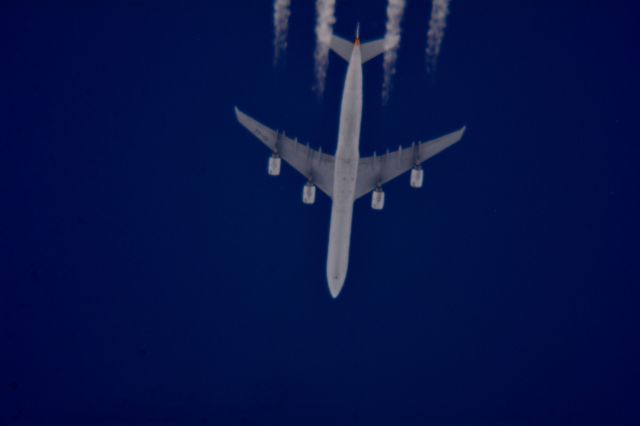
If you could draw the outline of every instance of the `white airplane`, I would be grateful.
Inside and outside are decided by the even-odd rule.
[[[304,204],[313,204],[315,200],[316,186],[332,199],[328,254],[326,271],[329,289],[333,299],[338,296],[343,287],[347,272],[354,201],[372,191],[371,208],[382,211],[384,204],[382,185],[407,171],[411,170],[410,185],[415,188],[421,188],[423,181],[421,163],[460,140],[466,127],[431,141],[416,144],[379,156],[360,158],[359,149],[363,94],[362,83],[362,65],[385,51],[384,38],[361,44],[358,29],[354,43],[332,35],[330,49],[349,63],[342,96],[337,151],[334,157],[289,138],[285,134],[267,127],[235,108],[235,112],[238,122],[264,143],[272,152],[268,165],[268,174],[274,176],[280,175],[281,158],[308,179],[303,189],[302,199]]]

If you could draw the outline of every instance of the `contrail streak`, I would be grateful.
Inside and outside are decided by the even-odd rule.
[[[427,62],[427,70],[433,73],[436,69],[437,61],[440,51],[442,41],[444,37],[444,32],[446,25],[446,18],[449,12],[449,6],[450,0],[433,0],[431,14],[427,36],[427,46],[426,50]]]
[[[291,0],[275,0],[274,5],[274,26],[275,30],[274,43],[274,65],[277,64],[280,57],[280,54],[286,50],[287,44],[288,23],[290,15],[290,4]]]
[[[386,31],[384,39],[385,48],[383,68],[384,66],[384,76],[382,92],[382,99],[383,105],[387,103],[390,95],[392,78],[396,71],[395,66],[401,35],[401,23],[405,7],[405,0],[388,0],[387,7],[387,14]]]
[[[315,70],[316,84],[315,89],[319,96],[322,96],[325,88],[325,82],[328,64],[329,47],[331,39],[333,24],[336,22],[334,14],[336,0],[316,0],[316,8],[317,18],[315,31],[317,39],[315,54]]]

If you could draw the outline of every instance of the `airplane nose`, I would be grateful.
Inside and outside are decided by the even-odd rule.
[[[343,285],[344,285],[345,277],[337,274],[331,274],[328,278],[329,289],[332,297],[337,298],[342,289]]]

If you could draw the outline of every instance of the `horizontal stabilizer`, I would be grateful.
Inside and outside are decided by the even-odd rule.
[[[385,52],[385,46],[384,39],[379,39],[377,40],[371,41],[360,45],[361,53],[361,60],[363,64]],[[351,57],[355,44],[333,34],[331,38],[330,48],[347,62],[350,62]]]
[[[354,47],[354,43],[352,43],[338,36],[332,35],[331,38],[330,47],[332,50],[346,61],[349,62],[351,57],[352,52]]]
[[[385,52],[385,46],[384,39],[382,38],[377,40],[376,40],[365,43],[361,45],[361,52],[362,64],[363,64],[372,59]]]

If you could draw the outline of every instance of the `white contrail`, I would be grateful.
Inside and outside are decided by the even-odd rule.
[[[444,30],[446,26],[446,18],[449,12],[449,6],[450,0],[433,0],[431,15],[427,37],[427,46],[426,50],[427,60],[427,68],[429,72],[435,72],[437,61],[440,51],[442,41],[444,37]]]
[[[290,6],[291,0],[275,0],[274,5],[274,27],[275,31],[274,42],[274,65],[277,64],[281,53],[286,50],[287,44],[288,23],[290,15]]]
[[[387,14],[386,31],[384,39],[385,48],[383,68],[384,66],[384,76],[382,92],[382,100],[383,104],[387,103],[390,94],[392,77],[395,73],[395,65],[397,58],[397,54],[400,43],[401,33],[401,23],[405,7],[405,0],[388,0],[387,7]]]
[[[319,96],[322,96],[325,86],[325,80],[327,71],[328,63],[329,47],[331,39],[333,24],[336,22],[334,14],[336,0],[316,0],[316,8],[317,18],[315,31],[317,39],[315,54],[315,68],[316,84],[315,88]]]

